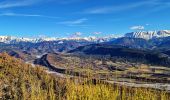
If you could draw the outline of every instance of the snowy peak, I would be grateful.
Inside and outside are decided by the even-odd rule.
[[[35,39],[25,38],[19,38],[8,36],[0,36],[0,42],[7,43],[11,43],[24,42],[33,42],[34,40]]]
[[[12,40],[12,37],[8,36],[0,36],[0,42],[1,42],[7,43]]]
[[[20,38],[8,36],[0,36],[0,42],[11,44],[13,44],[21,42],[26,42],[37,43],[47,41],[70,41],[83,42],[81,41],[88,42],[92,42],[99,43],[112,41],[118,38],[121,38],[119,37],[117,37],[113,35],[114,36],[110,35],[112,36],[100,37],[91,36],[87,37],[83,37],[61,38],[52,37],[48,38],[49,37],[45,38]],[[124,37],[136,38],[140,38],[148,40],[153,38],[157,38],[166,37],[170,36],[170,30],[163,30],[161,31],[145,31],[133,32],[125,34]],[[58,42],[61,44],[62,44],[62,42]],[[124,36],[120,36],[122,37]]]
[[[35,43],[47,41],[75,41],[79,42],[80,41],[95,42],[99,43],[104,42],[106,42],[112,39],[115,39],[115,37],[111,36],[107,37],[103,37],[101,38],[92,36],[90,37],[81,37],[67,38],[57,38],[53,37],[49,38],[33,38],[35,39],[29,38],[19,38],[8,36],[0,36],[0,42],[11,44],[11,43],[13,44],[21,42],[28,42]],[[60,42],[58,43],[62,44]]]
[[[149,39],[156,38],[166,37],[170,36],[170,30],[163,30],[161,31],[145,31],[133,32],[125,34],[125,37],[137,38],[141,38],[149,40]]]

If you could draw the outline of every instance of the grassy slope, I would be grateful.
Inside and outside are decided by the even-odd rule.
[[[47,74],[44,69],[43,69],[39,67],[34,68],[29,65],[27,65],[20,61],[14,58],[12,58],[6,54],[1,54],[0,57],[0,87],[0,97],[4,98],[5,99],[13,99],[22,100],[27,98],[31,99],[35,99],[35,98],[39,99],[43,98],[43,99],[47,98],[51,99],[55,97],[54,90],[55,90],[54,87],[55,78]]]

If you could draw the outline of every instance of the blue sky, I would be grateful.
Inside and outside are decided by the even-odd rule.
[[[122,34],[133,31],[140,30],[166,30],[170,29],[170,1],[168,0],[0,0],[0,35],[7,35],[21,37],[38,37],[42,36],[53,37],[67,37],[75,35],[82,36],[105,36],[113,34]]]

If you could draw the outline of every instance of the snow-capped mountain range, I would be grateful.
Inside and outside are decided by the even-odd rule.
[[[7,43],[11,43],[26,42],[36,43],[46,41],[59,41],[60,44],[64,42],[61,42],[66,40],[70,41],[68,40],[81,41],[94,42],[98,42],[98,43],[111,41],[117,38],[121,38],[119,37],[116,37],[112,35],[111,36],[103,37],[97,37],[93,36],[87,37],[82,37],[66,38],[54,38],[56,37],[48,38],[20,38],[9,36],[0,36],[0,42]],[[120,36],[123,37],[138,38],[146,39],[147,40],[155,38],[167,37],[170,36],[170,30],[163,30],[161,31],[142,31],[127,33],[123,36]]]
[[[23,42],[27,42],[36,43],[46,41],[59,41],[60,45],[62,42],[63,41],[71,41],[71,40],[76,41],[80,41],[95,42],[100,42],[98,43],[109,41],[115,38],[114,36],[102,37],[103,38],[91,36],[92,37],[81,37],[67,38],[54,38],[56,37],[48,38],[20,38],[8,36],[0,36],[0,42],[5,43],[9,43],[7,44],[14,43]]]
[[[125,34],[125,37],[138,38],[142,38],[147,40],[155,38],[159,38],[166,37],[170,36],[170,30],[163,30],[161,31],[143,31],[133,32]]]

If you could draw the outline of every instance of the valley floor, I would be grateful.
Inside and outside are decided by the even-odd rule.
[[[108,71],[104,71],[103,69],[104,73],[108,74],[108,76],[106,80],[106,76],[102,76],[102,74],[100,78],[98,78],[98,79],[104,82],[110,83],[113,84],[117,84],[122,86],[133,87],[138,87],[149,88],[161,90],[170,91],[170,87],[169,80],[165,80],[168,81],[164,83],[163,81],[158,82],[158,80],[152,81],[151,79],[150,81],[144,80],[139,80],[140,78],[140,76],[138,80],[137,80],[131,76],[130,78],[122,77],[120,77],[119,73],[123,74],[126,72],[115,72],[115,73]],[[84,77],[87,75],[83,75],[80,69],[77,69],[75,68],[70,71],[74,71],[69,73],[59,72],[57,72],[57,70],[50,69],[49,65],[47,65],[45,66],[51,70],[52,71],[47,71],[47,73],[55,75],[58,77],[65,78],[73,78],[80,77],[76,75],[78,74],[75,74],[76,70],[77,70],[81,73],[77,73],[81,76]],[[62,66],[57,66],[57,68],[54,64],[53,67],[60,69],[60,68],[62,69],[63,67],[62,63],[61,62],[58,64],[56,65],[62,65]],[[114,77],[109,76],[110,73],[114,74],[113,75],[117,74],[117,77],[113,76]],[[138,70],[143,70],[144,72],[144,70],[148,71],[148,68],[142,68],[144,69],[140,69]],[[86,69],[84,68],[85,72],[86,71],[91,69]],[[160,70],[159,67],[154,68]],[[164,69],[168,70],[170,69],[166,68]],[[64,69],[68,71],[70,70],[67,70],[67,68]],[[99,72],[96,71],[98,74],[99,76]],[[94,77],[95,79],[98,77]],[[153,68],[153,67],[154,66],[150,67]],[[160,68],[163,69],[163,67]],[[148,74],[146,73],[145,73],[146,75]],[[61,58],[60,60],[62,61]],[[135,70],[134,68],[133,71]],[[61,55],[60,57],[62,57]],[[144,67],[146,67],[145,65]],[[101,72],[100,73],[101,75]],[[149,80],[149,77],[148,78]]]

